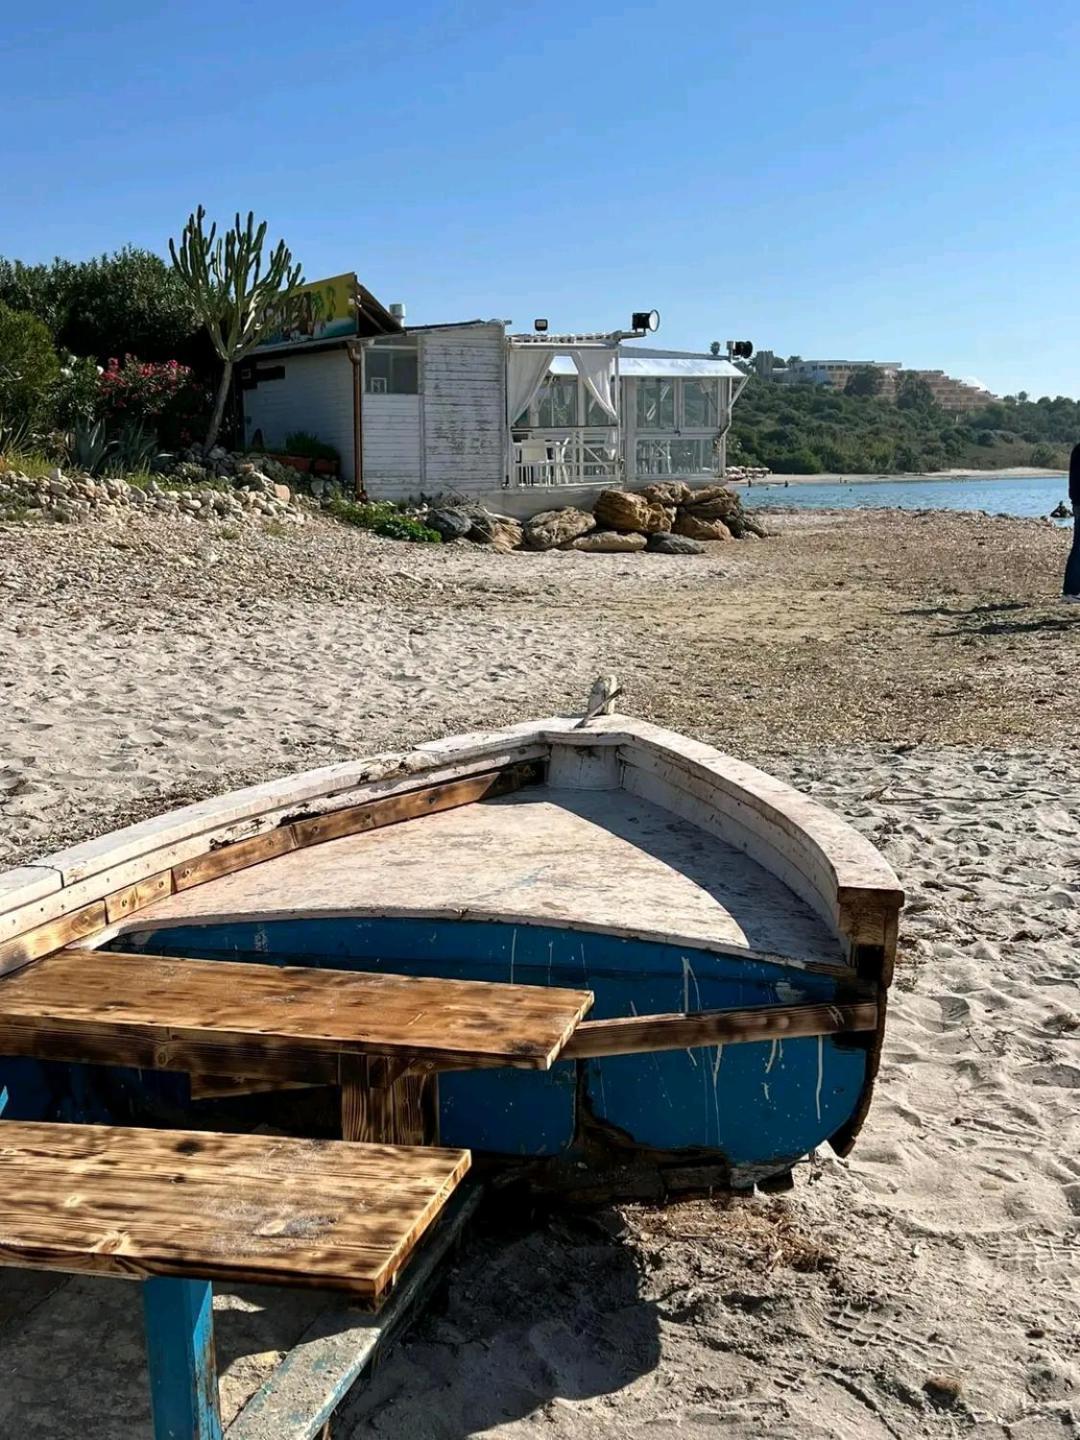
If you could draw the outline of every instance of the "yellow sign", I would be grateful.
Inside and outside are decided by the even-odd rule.
[[[303,285],[288,306],[288,314],[276,314],[257,348],[318,341],[356,334],[357,330],[357,304],[358,282],[354,272]]]

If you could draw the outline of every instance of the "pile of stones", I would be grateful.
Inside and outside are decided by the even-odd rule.
[[[683,482],[668,482],[647,486],[639,493],[610,488],[600,492],[591,512],[573,506],[544,511],[523,522],[467,504],[429,506],[420,518],[446,541],[465,540],[502,550],[574,550],[590,553],[622,553],[642,551],[683,555],[704,553],[706,543],[765,537],[767,531],[745,510],[737,494],[722,483],[694,489]]]
[[[0,521],[24,520],[33,517],[66,523],[92,518],[103,519],[138,512],[176,519],[233,521],[279,519],[301,524],[305,517],[288,486],[260,471],[250,461],[238,468],[227,484],[207,483],[209,478],[186,472],[183,463],[168,475],[149,479],[144,487],[119,478],[97,478],[84,474],[66,474],[58,467],[45,476],[30,476],[14,470],[0,471]]]

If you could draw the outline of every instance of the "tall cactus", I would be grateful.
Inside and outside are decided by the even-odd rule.
[[[238,212],[233,226],[219,239],[215,221],[207,234],[204,229],[205,209],[201,205],[188,219],[178,248],[171,238],[168,244],[172,262],[208,332],[223,369],[205,442],[208,450],[217,440],[235,364],[251,352],[282,309],[288,309],[304,282],[300,264],[293,265],[291,252],[281,240],[264,261],[263,250],[267,227],[265,220],[256,228],[252,211],[243,225]]]

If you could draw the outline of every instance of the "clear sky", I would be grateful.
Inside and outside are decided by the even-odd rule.
[[[705,0],[653,3],[411,0],[295,1],[6,0],[0,34],[5,93],[0,163],[0,253],[27,260],[85,256],[130,242],[162,251],[198,202],[220,218],[251,207],[288,241],[310,279],[354,269],[383,302],[405,300],[411,323],[498,316],[525,330],[541,314],[557,329],[615,328],[637,307],[661,310],[660,344],[689,349],[736,337],[807,358],[879,358],[981,378],[995,391],[1080,395],[1080,185],[1080,7],[1075,0],[784,0],[734,5]]]

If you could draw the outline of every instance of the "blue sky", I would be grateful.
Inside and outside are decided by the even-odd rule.
[[[1080,395],[1080,346],[1075,342],[1080,250],[1080,7],[1072,0],[909,0],[905,5],[787,0],[737,7],[706,0],[654,3],[404,0],[393,4],[114,0],[53,0],[47,5],[8,0],[5,10],[0,253],[28,260],[85,256],[131,242],[162,251],[198,202],[218,217],[251,207],[288,241],[309,279],[353,269],[383,301],[405,300],[411,322],[498,316],[526,329],[542,314],[558,329],[614,328],[639,306],[661,310],[660,343],[693,349],[734,336],[810,358],[880,358],[980,377],[996,391]]]

